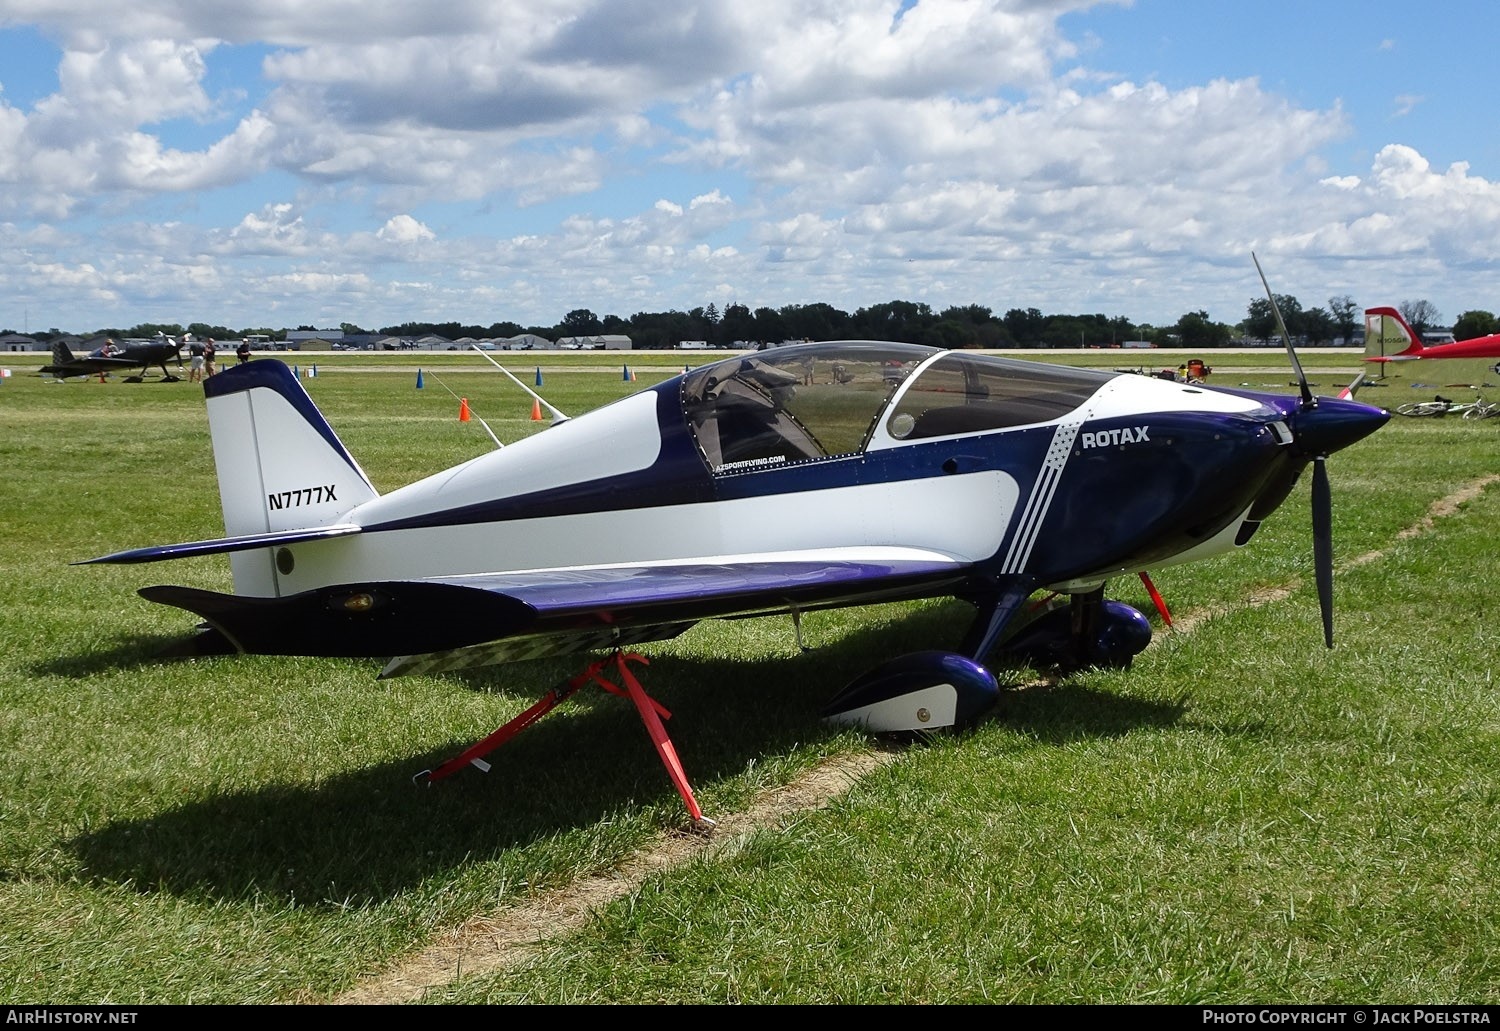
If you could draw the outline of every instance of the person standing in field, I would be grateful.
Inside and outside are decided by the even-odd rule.
[[[216,355],[216,350],[214,342],[212,338],[207,338],[204,343],[204,378],[213,376],[216,371],[215,361]]]
[[[205,361],[203,343],[195,339],[190,338],[189,349],[190,358],[189,369],[189,382],[201,382],[203,378]]]

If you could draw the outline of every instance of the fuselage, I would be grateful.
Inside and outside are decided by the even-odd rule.
[[[1297,442],[1297,423],[1312,421],[1293,398],[1219,390],[1136,375],[1095,371],[891,343],[845,342],[786,347],[710,364],[336,515],[361,528],[358,534],[236,556],[236,593],[288,595],[331,584],[507,571],[689,562],[850,549],[913,548],[947,555],[985,577],[1025,576],[1043,585],[1078,591],[1119,573],[1193,559],[1242,546],[1312,454]],[[1371,431],[1385,415],[1365,405],[1321,399],[1319,420],[1343,417]],[[286,515],[283,526],[318,515],[311,509]]]

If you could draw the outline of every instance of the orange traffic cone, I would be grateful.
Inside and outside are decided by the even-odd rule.
[[[459,422],[465,422],[470,421],[471,416],[467,400],[466,398],[461,398],[459,417]]]
[[[532,421],[541,421],[543,417],[539,400],[534,400],[530,417]]]

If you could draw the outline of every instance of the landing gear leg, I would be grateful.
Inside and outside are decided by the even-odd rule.
[[[960,653],[982,663],[1001,637],[1013,618],[1034,589],[1032,584],[1001,590],[996,588],[970,600],[979,609],[974,620],[957,649]]]
[[[1070,628],[1069,653],[1074,664],[1079,667],[1092,664],[1093,643],[1096,639],[1100,629],[1104,598],[1104,584],[1089,592],[1070,595]]]

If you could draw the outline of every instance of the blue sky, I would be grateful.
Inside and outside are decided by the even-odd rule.
[[[357,325],[372,328],[423,320],[551,325],[577,307],[603,314],[826,302],[849,311],[890,300],[1112,315],[1160,326],[1198,309],[1232,325],[1261,293],[1252,250],[1275,288],[1311,308],[1347,295],[1363,306],[1427,299],[1447,321],[1468,310],[1500,311],[1494,254],[1500,235],[1500,92],[1483,56],[1500,29],[1500,9],[1480,0],[1418,5],[1390,0],[1234,3],[1197,0],[760,0],[751,6],[688,0],[538,0],[523,7],[458,0],[437,7],[379,0],[141,1],[11,0],[0,16],[0,329],[86,331],[149,322],[205,322],[234,328]]]

